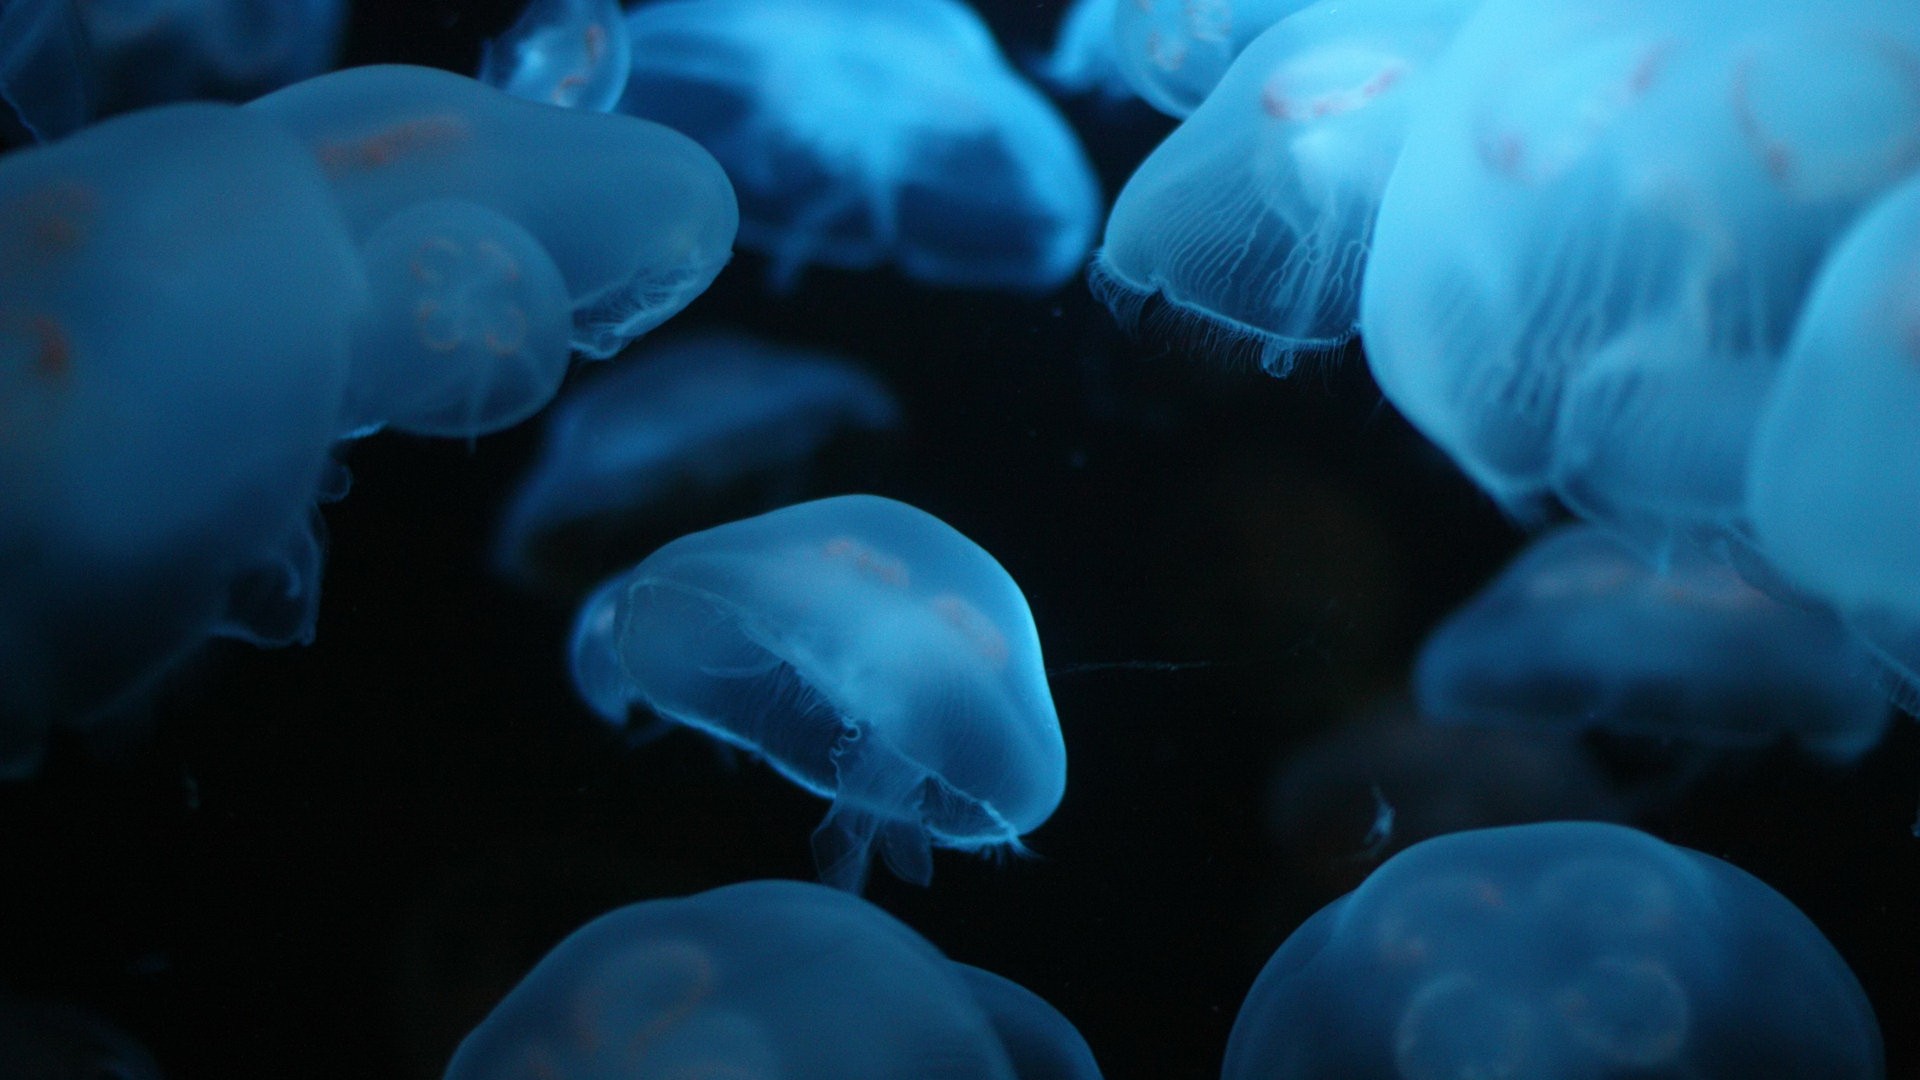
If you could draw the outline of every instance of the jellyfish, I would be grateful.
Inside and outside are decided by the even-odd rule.
[[[930,844],[966,851],[1021,850],[1018,838],[1047,820],[1065,792],[1065,753],[1031,615],[1019,587],[991,555],[931,514],[881,496],[851,495],[802,503],[684,537],[661,548],[595,597],[612,605],[610,632],[596,635],[616,659],[575,657],[576,670],[622,673],[625,700],[759,755],[789,779],[833,803],[812,842],[822,880],[857,893],[864,881],[870,849],[876,846],[892,871],[922,885],[931,880]],[[604,714],[615,695],[603,682],[595,698]]]
[[[534,1075],[561,1080],[670,1080],[681,1077],[751,1077],[784,1080],[892,1080],[903,1077],[951,1077],[972,1080],[1099,1080],[1090,1057],[1063,1072],[1050,1062],[1073,1062],[1084,1044],[1068,1022],[1024,988],[953,962],[909,928],[867,901],[823,886],[767,879],[728,886],[686,897],[633,904],[595,919],[559,943],[462,1042],[445,1071],[445,1080],[475,1080]],[[1012,1058],[998,1026],[1009,1008],[1043,1010],[1065,1028],[1042,1035],[1071,1044],[1061,1051],[1032,1046],[1016,1031]]]
[[[740,197],[742,245],[770,255],[772,285],[784,291],[810,263],[859,270],[890,262],[909,278],[939,286],[1043,292],[1060,286],[1080,270],[1100,210],[1092,167],[1072,131],[1051,104],[1011,68],[976,13],[954,0],[667,0],[638,6],[628,15],[635,63],[619,108],[690,134],[722,161]]]
[[[1314,0],[1132,0],[1114,5],[1112,34],[1119,70],[1138,96],[1163,113],[1178,118],[1188,117],[1207,98],[1239,53],[1266,29],[1311,4]]]
[[[319,547],[312,510],[335,466],[330,457],[342,411],[354,323],[366,297],[356,252],[311,155],[276,125],[239,107],[199,104],[155,108],[93,125],[64,140],[0,158],[0,707],[10,747],[0,773],[31,773],[49,726],[81,723],[145,688],[211,633],[269,642],[298,640],[310,632]]]
[[[165,102],[209,98],[242,101],[320,74],[331,66],[343,35],[347,6],[343,0],[69,0],[82,17],[100,90],[99,108],[105,112],[118,112]]]
[[[1766,596],[1717,559],[1694,549],[1678,549],[1665,567],[1655,568],[1597,526],[1577,525],[1555,531],[1534,542],[1485,589],[1434,631],[1422,648],[1414,673],[1414,693],[1422,715],[1435,722],[1528,726],[1593,727],[1731,746],[1761,745],[1787,736],[1838,761],[1854,758],[1877,744],[1890,717],[1870,659],[1832,612],[1796,608]]]
[[[5,106],[0,119],[12,118],[32,140],[45,141],[68,134],[89,122],[97,93],[86,31],[71,0],[11,0],[0,8],[0,106]]]
[[[1258,976],[1235,1021],[1225,1057],[1224,1080],[1344,1077],[1354,1080],[1455,1080],[1462,1077],[1547,1077],[1582,1080],[1629,1076],[1684,1076],[1710,1080],[1878,1080],[1885,1075],[1880,1033],[1866,996],[1838,952],[1793,904],[1758,879],[1720,860],[1615,824],[1556,822],[1457,833],[1425,841],[1392,858],[1355,890],[1317,912],[1282,944]]]
[[[1115,35],[1115,21],[1119,0],[1075,0],[1062,19],[1052,52],[1037,66],[1040,77],[1056,90],[1073,94],[1097,93],[1106,98],[1118,100],[1135,97],[1130,83],[1124,78],[1119,68]]]
[[[624,359],[610,371],[568,393],[554,410],[540,456],[508,506],[495,547],[497,566],[516,577],[530,577],[544,560],[537,557],[548,538],[643,515],[668,505],[685,506],[688,496],[708,496],[754,475],[790,475],[842,429],[883,430],[898,426],[900,408],[884,385],[849,362],[833,356],[777,346],[735,333],[698,335],[660,344]],[[584,557],[570,548],[564,560],[571,566]],[[631,564],[631,552],[618,565]]]
[[[514,96],[553,105],[606,112],[620,99],[631,62],[630,40],[620,5],[614,0],[530,0],[520,17],[503,37],[486,45],[477,78]]]
[[[707,288],[729,257],[738,217],[731,187],[715,160],[691,140],[658,125],[626,117],[557,109],[522,101],[458,75],[408,66],[370,66],[315,78],[253,101],[246,108],[277,121],[305,142],[324,171],[356,242],[366,244],[391,217],[421,202],[452,198],[475,204],[521,227],[544,250],[564,282],[571,313],[570,347],[591,358],[604,358],[674,314]]]
[[[1820,259],[1854,214],[1920,164],[1920,28],[1904,0],[1869,0],[1837,7],[1808,0],[1768,0],[1734,9],[1716,0],[1583,0],[1546,6],[1524,0],[1486,0],[1436,67],[1383,196],[1361,296],[1361,324],[1370,366],[1386,397],[1500,503],[1518,511],[1562,487],[1593,491],[1598,508],[1721,522],[1738,516],[1743,462],[1715,463],[1714,456],[1747,452],[1744,440]],[[1713,394],[1696,413],[1645,400],[1686,393]],[[1568,411],[1586,434],[1567,435]]]
[[[1217,89],[1134,173],[1116,200],[1095,265],[1095,289],[1124,322],[1136,322],[1145,304],[1156,298],[1207,347],[1250,345],[1269,374],[1287,375],[1301,359],[1333,355],[1354,336],[1361,282],[1374,219],[1427,71],[1478,0],[1324,0],[1278,22],[1251,43],[1222,78]]]
[[[1090,1047],[1072,1023],[1049,1003],[1021,985],[989,971],[956,962],[949,966],[968,986],[1009,1055],[1017,1080],[1101,1080],[1101,1074]]]

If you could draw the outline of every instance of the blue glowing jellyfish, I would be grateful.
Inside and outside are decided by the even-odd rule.
[[[444,1080],[540,1076],[556,1080],[756,1077],[789,1080],[893,1080],[940,1077],[970,1080],[1098,1080],[1099,1074],[1076,1031],[1042,1000],[996,976],[953,963],[914,931],[859,897],[796,881],[754,881],[681,898],[637,903],[593,920],[558,944],[457,1048]]]
[[[1114,7],[1114,48],[1121,73],[1137,95],[1162,112],[1177,118],[1191,114],[1217,85],[1235,58],[1262,32],[1294,12],[1308,6],[1314,0],[1128,0]]]
[[[1878,742],[1890,717],[1868,656],[1831,613],[1788,606],[1756,590],[1725,565],[1692,549],[1679,549],[1657,570],[1595,526],[1570,526],[1538,539],[1482,592],[1438,628],[1423,647],[1415,668],[1414,689],[1421,712],[1432,721],[1540,726],[1599,727],[1728,745],[1759,744],[1788,736],[1835,758],[1855,757]]]
[[[0,8],[0,104],[33,140],[44,141],[70,133],[90,120],[97,92],[84,25],[70,0],[11,0]]]
[[[89,717],[148,683],[212,632],[268,643],[300,640],[309,632],[319,553],[311,509],[329,472],[347,376],[352,326],[366,299],[359,261],[311,155],[270,121],[231,106],[187,105],[152,109],[94,125],[64,140],[0,158],[0,553],[0,712],[14,748],[0,772],[31,772],[47,725]]]
[[[518,97],[548,104],[604,112],[610,110],[622,95],[631,63],[631,44],[621,6],[614,0],[530,0],[519,19],[501,39],[488,43],[478,73],[479,80]]]
[[[1809,0],[1768,0],[1734,9],[1719,0],[1583,0],[1545,5],[1526,0],[1487,0],[1434,71],[1383,199],[1360,305],[1368,360],[1385,395],[1499,502],[1522,508],[1554,488],[1575,490],[1575,501],[1717,523],[1738,515],[1741,462],[1720,459],[1739,451],[1811,279],[1826,249],[1855,213],[1920,163],[1920,25],[1906,0],[1867,0],[1838,7]],[[1698,414],[1677,406],[1703,395]]]
[[[1699,1080],[1879,1080],[1884,1074],[1881,1038],[1870,1005],[1844,960],[1793,904],[1750,874],[1717,859],[1614,824],[1555,822],[1452,834],[1418,844],[1385,863],[1357,889],[1322,909],[1286,939],[1257,978],[1236,1020],[1227,1050],[1223,1080],[1458,1080],[1465,1077],[1551,1077],[1557,1080],[1603,1080],[1621,1077],[1687,1077]]]
[[[1075,0],[1063,16],[1052,51],[1038,66],[1038,73],[1049,85],[1062,92],[1073,94],[1097,93],[1111,99],[1133,98],[1135,92],[1120,71],[1116,49],[1115,19],[1120,0]]]
[[[509,505],[496,544],[498,566],[517,576],[530,576],[532,555],[542,538],[598,521],[635,517],[673,497],[711,494],[753,474],[789,471],[806,462],[841,428],[880,430],[899,424],[899,406],[883,385],[854,365],[835,357],[786,348],[734,334],[710,334],[663,343],[621,360],[613,369],[564,396],[550,417],[541,454]]]
[[[535,105],[450,73],[406,66],[372,66],[332,73],[261,98],[246,108],[278,121],[307,144],[327,175],[356,242],[366,244],[393,216],[422,202],[462,199],[519,226],[543,249],[564,282],[571,312],[571,346],[588,357],[606,357],[675,313],[707,288],[729,257],[738,217],[732,191],[716,161],[691,140],[657,125],[634,119]]]
[[[787,777],[834,803],[813,838],[822,880],[857,892],[874,844],[900,877],[923,884],[931,878],[930,844],[970,851],[1018,848],[1018,837],[1045,822],[1065,792],[1065,754],[1031,615],[1020,589],[992,556],[940,520],[902,502],[856,494],[808,502],[686,536],[660,549],[595,597],[611,607],[609,632],[593,636],[615,651],[616,661],[575,656],[575,671],[621,672],[624,699],[760,755]],[[588,697],[606,714],[616,692],[604,683]]]
[[[639,5],[628,15],[635,63],[619,108],[692,135],[722,162],[740,197],[742,245],[770,254],[774,285],[784,288],[810,263],[858,270],[891,262],[908,276],[934,285],[1044,291],[1061,286],[1082,266],[1101,207],[1092,168],[1071,129],[1050,103],[1011,68],[976,13],[954,0],[667,0]]]
[[[1115,201],[1095,268],[1095,289],[1127,324],[1156,296],[1207,346],[1250,344],[1268,373],[1286,375],[1300,359],[1333,354],[1355,333],[1360,287],[1375,215],[1425,74],[1478,0],[1323,0],[1275,24],[1242,52],[1211,95],[1136,171]]]

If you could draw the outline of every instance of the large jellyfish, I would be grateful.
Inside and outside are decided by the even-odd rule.
[[[834,802],[812,841],[822,880],[858,892],[873,844],[900,877],[923,884],[931,878],[930,844],[972,851],[1012,848],[1051,814],[1065,791],[1065,753],[1031,615],[1020,589],[992,556],[940,520],[911,506],[875,496],[853,495],[802,503],[678,539],[596,594],[581,616],[574,661],[588,699],[605,713],[617,702],[640,702],[657,714],[759,754],[791,780]]]
[[[1177,118],[1191,114],[1216,86],[1240,52],[1263,31],[1314,0],[1128,0],[1112,5],[1114,48],[1120,72],[1138,95],[1160,111]]]
[[[1267,962],[1239,1012],[1227,1049],[1223,1080],[1459,1080],[1466,1077],[1551,1077],[1555,1080],[1605,1080],[1622,1077],[1687,1077],[1696,1080],[1878,1080],[1885,1075],[1880,1033],[1866,996],[1839,954],[1793,904],[1753,876],[1720,860],[1614,824],[1558,822],[1451,834],[1410,847],[1298,928]]]
[[[789,472],[808,461],[840,429],[880,430],[897,426],[901,409],[885,386],[853,364],[833,356],[777,346],[737,334],[717,333],[664,342],[622,359],[611,370],[569,392],[553,410],[540,456],[508,507],[495,545],[497,566],[517,576],[531,577],[542,564],[542,548],[554,539],[608,525],[617,533],[620,520],[638,517],[680,495],[710,495],[751,475]],[[579,563],[582,553],[569,549],[565,562]],[[617,564],[629,565],[635,553],[628,553]]]
[[[906,1077],[963,1080],[1098,1080],[1100,1075],[1076,1030],[1043,1000],[997,976],[951,962],[909,927],[857,897],[816,885],[770,880],[737,884],[682,898],[638,903],[603,915],[567,937],[461,1042],[445,1072],[445,1080],[495,1080],[536,1075],[557,1080],[752,1077],[767,1080],[899,1080]]]
[[[308,635],[320,552],[311,516],[338,432],[353,324],[365,297],[359,263],[320,173],[304,147],[263,118],[229,106],[187,105],[152,109],[95,125],[61,142],[0,158],[0,717],[6,717],[0,773],[31,772],[48,723],[90,716],[142,685],[211,632],[281,643]]]
[[[1855,757],[1878,742],[1890,717],[1869,656],[1831,613],[1789,606],[1758,591],[1723,563],[1689,548],[1674,552],[1668,565],[1655,569],[1596,526],[1570,526],[1539,539],[1428,639],[1415,666],[1414,689],[1421,712],[1431,721],[1598,728],[1728,745],[1761,744],[1787,736],[1836,759]]]
[[[977,14],[956,0],[667,0],[638,6],[628,15],[635,62],[619,109],[684,130],[720,158],[740,195],[742,244],[771,255],[773,284],[785,288],[811,262],[855,270],[892,262],[907,276],[935,285],[1043,291],[1061,286],[1082,266],[1101,207],[1092,168],[1071,129],[1050,103],[1011,68]]]
[[[1920,163],[1920,26],[1906,0],[1870,0],[1837,6],[1810,0],[1765,0],[1734,9],[1718,0],[1487,0],[1437,67],[1384,196],[1362,293],[1362,329],[1372,370],[1386,396],[1498,501],[1520,509],[1555,488],[1594,517],[1646,515],[1726,527],[1740,511],[1739,461],[1762,394],[1822,254],[1855,213]],[[1702,398],[1699,410],[1668,406],[1689,394]]]
[[[613,107],[623,91],[631,62],[631,45],[624,16],[617,0],[530,0],[520,17],[502,38],[487,44],[477,78],[520,98],[556,105],[605,112]]]
[[[1128,323],[1157,295],[1176,320],[1188,322],[1206,339],[1253,344],[1266,371],[1285,376],[1302,357],[1330,354],[1355,333],[1361,280],[1378,203],[1404,139],[1409,113],[1429,68],[1479,0],[1324,0],[1280,21],[1246,47],[1207,100],[1136,170],[1116,200],[1096,262],[1095,288]]]
[[[536,105],[451,73],[406,66],[370,66],[332,73],[258,99],[246,108],[279,122],[308,144],[330,181],[357,243],[367,244],[396,214],[432,200],[460,200],[524,230],[558,269],[570,308],[572,349],[602,359],[671,316],[706,289],[728,259],[738,219],[732,191],[714,158],[682,135],[642,120]],[[412,263],[402,258],[395,268],[412,273]]]

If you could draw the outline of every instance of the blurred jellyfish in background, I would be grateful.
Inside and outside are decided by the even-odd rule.
[[[550,416],[541,453],[507,508],[495,545],[497,568],[521,580],[562,578],[586,570],[596,581],[645,553],[627,548],[633,530],[622,525],[692,503],[710,504],[718,492],[758,478],[771,490],[794,486],[795,475],[830,440],[845,429],[880,431],[899,425],[900,407],[882,383],[844,359],[719,332],[648,345],[565,395]]]
[[[457,75],[418,67],[372,66],[332,73],[261,98],[246,107],[278,122],[306,143],[324,170],[356,242],[365,245],[397,214],[429,200],[458,199],[491,212],[482,227],[508,247],[520,244],[500,230],[500,219],[523,229],[559,271],[570,308],[572,350],[603,359],[674,314],[706,289],[729,258],[738,218],[731,187],[713,158],[683,135],[636,119],[533,105]],[[391,269],[412,274],[412,262],[401,258]]]
[[[969,1080],[1098,1080],[1099,1073],[1077,1032],[1042,1000],[996,976],[953,963],[911,929],[862,899],[819,886],[787,881],[754,881],[684,897],[629,905],[590,922],[558,944],[459,1046],[445,1072],[446,1080],[483,1080],[534,1075],[566,1080],[616,1076],[628,1080],[735,1076],[790,1080],[895,1080],[902,1077],[963,1077]]]
[[[0,992],[0,1075],[10,1080],[160,1080],[163,1074],[148,1052],[131,1037],[97,1017],[78,1008],[27,1001]]]
[[[320,550],[312,507],[331,481],[355,319],[366,296],[359,262],[319,170],[307,150],[263,117],[226,105],[160,107],[101,123],[57,143],[0,158],[0,648],[0,714],[7,728],[4,775],[31,774],[50,724],[83,722],[143,688],[211,633],[279,644],[310,638]]]
[[[1482,592],[1435,630],[1421,650],[1413,678],[1420,713],[1435,722],[1550,727],[1591,727],[1727,746],[1763,745],[1786,737],[1836,760],[1854,759],[1878,743],[1890,718],[1870,657],[1829,612],[1792,607],[1761,593],[1716,559],[1684,548],[1657,569],[1597,527],[1578,525],[1551,532],[1531,545]]]
[[[604,112],[610,110],[621,96],[632,60],[631,46],[624,15],[617,0],[530,0],[517,21],[500,39],[487,43],[477,78],[514,96],[551,105]]]
[[[1262,32],[1289,15],[1308,6],[1313,0],[1126,0],[1113,6],[1114,48],[1121,73],[1137,95],[1162,112],[1177,118],[1188,116],[1210,94],[1239,53]]]
[[[81,127],[91,118],[97,93],[89,44],[78,12],[69,0],[10,0],[0,7],[0,103],[8,112],[0,115],[0,133],[6,133],[9,122],[18,124],[29,139],[42,141],[60,137]]]
[[[1286,376],[1301,359],[1333,354],[1354,336],[1362,276],[1378,204],[1405,137],[1410,109],[1428,83],[1426,73],[1479,0],[1323,0],[1279,21],[1247,47],[1204,103],[1134,172],[1115,203],[1095,266],[1095,291],[1130,325],[1156,297],[1176,323],[1210,346],[1251,345],[1268,373]]]
[[[1070,94],[1096,94],[1115,100],[1131,98],[1136,95],[1119,68],[1115,36],[1116,10],[1121,0],[1076,0],[1063,15],[1052,52],[1036,67],[1041,78],[1056,90]]]
[[[1384,394],[1500,503],[1518,511],[1556,489],[1599,518],[1641,514],[1721,527],[1738,515],[1744,441],[1817,265],[1853,216],[1920,162],[1920,24],[1906,0],[1868,0],[1837,6],[1806,0],[1770,0],[1732,10],[1716,0],[1589,0],[1543,5],[1526,0],[1487,0],[1434,71],[1383,199],[1360,305],[1368,359]],[[1659,404],[1705,396],[1696,412]]]
[[[578,619],[573,663],[585,696],[611,723],[624,723],[626,701],[760,755],[783,775],[834,804],[812,839],[822,880],[858,892],[874,845],[899,877],[924,885],[931,878],[930,844],[969,851],[1019,850],[1019,837],[1047,820],[1065,792],[1065,752],[1031,615],[1019,587],[991,555],[937,518],[894,500],[858,494],[799,504],[681,538],[659,550],[593,597]],[[613,651],[614,659],[581,655],[582,641]]]
[[[720,159],[740,196],[742,245],[769,255],[773,287],[786,289],[810,263],[857,270],[890,263],[907,276],[930,285],[1040,292],[1060,287],[1080,270],[1101,210],[1096,180],[1077,138],[1051,103],[1012,69],[979,16],[955,0],[662,0],[640,5],[629,13],[634,63],[619,109],[685,131]]]
[[[343,32],[347,6],[344,0],[71,0],[84,21],[101,87],[101,111],[116,112],[162,102],[204,97],[241,101],[320,74],[331,66]]]
[[[1556,822],[1451,834],[1410,847],[1297,929],[1268,961],[1239,1012],[1227,1049],[1224,1080],[1344,1077],[1353,1080],[1457,1080],[1462,1077],[1553,1077],[1557,1080],[1682,1076],[1704,1080],[1879,1080],[1884,1074],[1880,1033],[1866,996],[1841,956],[1793,904],[1756,878],[1719,860],[1613,824]]]

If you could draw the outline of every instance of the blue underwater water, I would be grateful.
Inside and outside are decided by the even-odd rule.
[[[1902,403],[1920,383],[1920,15],[1904,0],[1226,0],[1072,5],[1063,0],[648,0],[608,23],[609,3],[508,0],[0,0],[0,1077],[847,1080],[1523,1080],[1920,1078],[1920,724],[1920,617]],[[1128,42],[1095,32],[1127,7]]]

